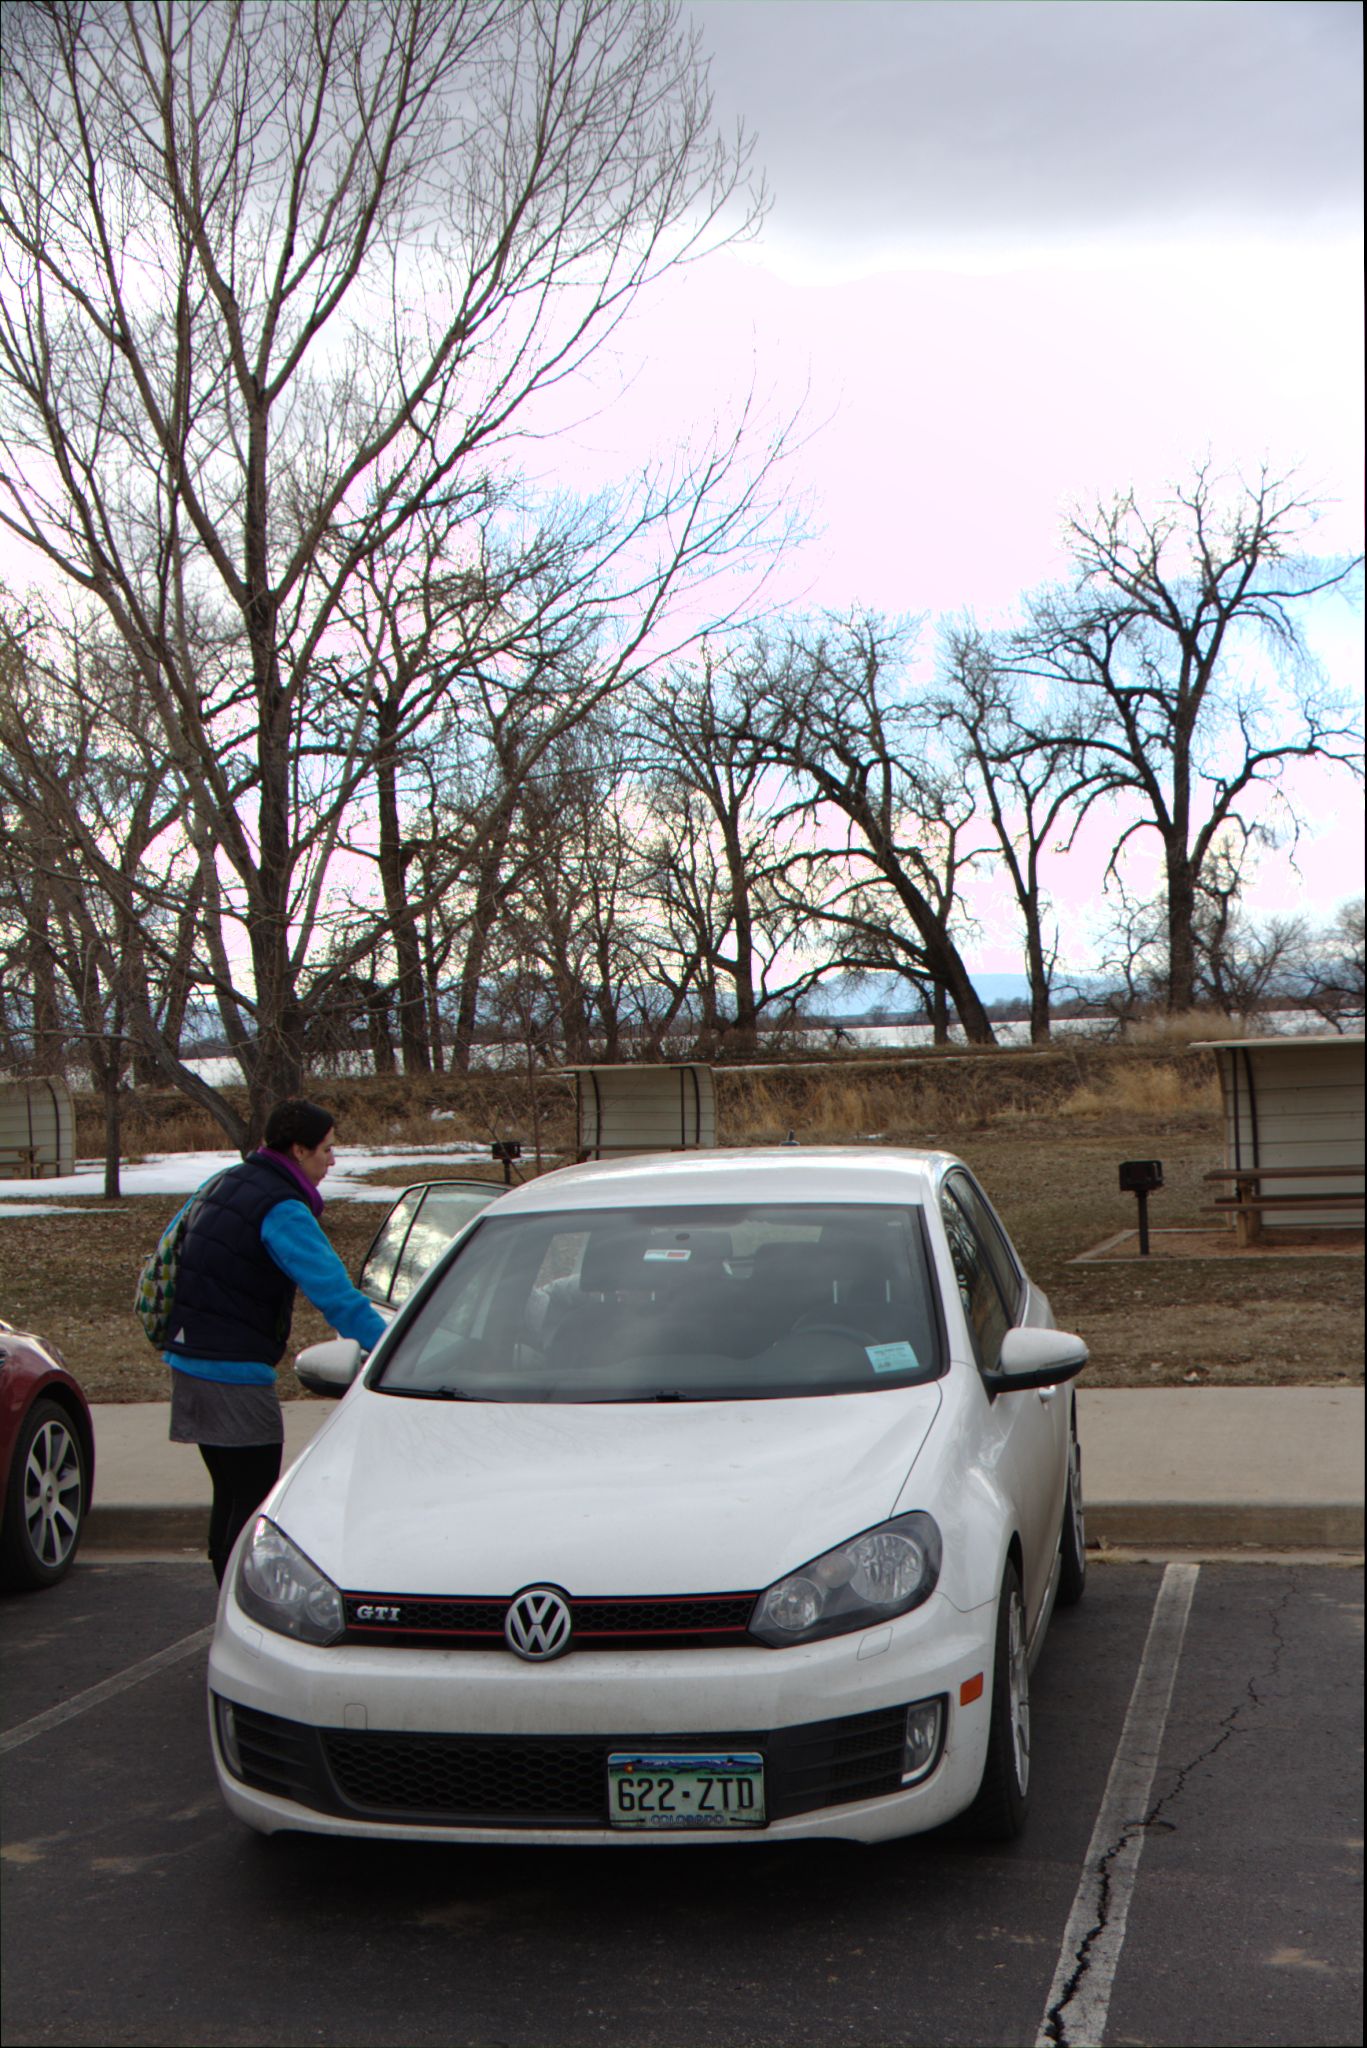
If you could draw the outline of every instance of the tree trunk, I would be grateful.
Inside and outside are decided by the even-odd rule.
[[[487,947],[497,916],[496,869],[494,874],[483,873],[463,959],[451,1049],[452,1071],[469,1072]]]
[[[500,876],[511,828],[511,812],[505,804],[485,839],[485,855],[478,871],[475,905],[463,961],[451,1053],[451,1066],[454,1071],[469,1072],[487,947],[500,910]]]
[[[103,1077],[105,1156],[103,1196],[107,1200],[117,1200],[120,1196],[121,1147],[119,1078],[121,1065],[122,1040],[117,1038],[110,1041]]]
[[[732,1036],[735,1049],[743,1055],[757,1050],[757,1024],[758,1012],[754,984],[754,948],[753,923],[744,850],[734,832],[727,831],[725,846],[735,940],[734,963],[731,973],[734,986],[735,1020]]]
[[[937,1023],[940,998],[946,995],[952,1002],[968,1042],[975,1045],[991,1046],[996,1044],[994,1031],[957,948],[940,925],[935,924],[922,932],[927,963],[935,979]]]
[[[397,755],[393,708],[385,703],[378,713],[378,756],[376,772],[378,827],[378,863],[388,928],[396,957],[399,1035],[405,1074],[427,1074],[433,1071],[422,976],[420,935],[408,899],[397,782]]]
[[[36,873],[32,904],[32,922],[27,945],[33,992],[32,1025],[32,1071],[37,1075],[54,1075],[64,1070],[64,1039],[57,988],[55,961],[47,939],[50,900],[41,876]]]
[[[1049,1043],[1051,1036],[1051,995],[1049,970],[1045,960],[1037,913],[1032,908],[1027,911],[1027,965],[1030,993],[1030,1036],[1032,1045]]]
[[[372,983],[365,994],[365,1017],[368,1043],[374,1074],[392,1076],[396,1070],[395,1052],[389,1024],[389,1006],[386,991],[377,983]]]
[[[1167,864],[1167,901],[1168,973],[1166,1008],[1169,1014],[1184,1014],[1194,1008],[1196,972],[1195,915],[1196,894],[1195,878],[1185,854],[1174,849],[1169,850]]]

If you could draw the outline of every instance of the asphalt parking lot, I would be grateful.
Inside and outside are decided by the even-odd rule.
[[[1080,1609],[1057,1615],[1034,1680],[1035,1808],[1023,1841],[989,1853],[941,1835],[880,1847],[691,1845],[633,1852],[378,1845],[250,1836],[221,1808],[210,1764],[203,1709],[204,1630],[212,1619],[213,1585],[205,1565],[91,1557],[51,1593],[1,1600],[4,2043],[437,2043],[539,2048],[585,2043],[785,2048],[831,2043],[1358,2043],[1361,2039],[1361,1570],[1312,1562],[1099,1565]]]

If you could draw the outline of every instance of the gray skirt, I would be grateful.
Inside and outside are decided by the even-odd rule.
[[[283,1442],[283,1418],[276,1384],[239,1384],[207,1380],[173,1369],[169,1436],[172,1442],[227,1447],[258,1446]]]

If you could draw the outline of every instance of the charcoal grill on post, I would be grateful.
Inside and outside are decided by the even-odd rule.
[[[1119,1183],[1121,1191],[1136,1194],[1138,1204],[1140,1255],[1147,1256],[1150,1252],[1147,1205],[1149,1194],[1163,1187],[1163,1172],[1161,1160],[1133,1160],[1120,1163],[1119,1169]]]
[[[514,1140],[497,1140],[492,1143],[491,1151],[494,1161],[502,1164],[504,1172],[504,1186],[512,1186],[512,1163],[521,1157],[521,1142]]]

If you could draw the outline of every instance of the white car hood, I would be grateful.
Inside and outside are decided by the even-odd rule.
[[[788,1400],[684,1404],[523,1405],[412,1400],[356,1389],[282,1482],[268,1511],[297,1545],[341,1587],[356,1591],[506,1596],[531,1583],[553,1583],[576,1596],[757,1590],[824,1550],[889,1516],[941,1405],[935,1383],[896,1391]]]

